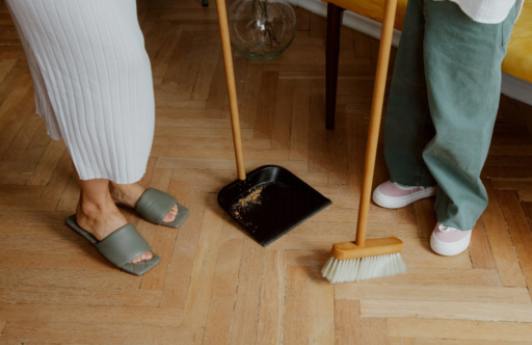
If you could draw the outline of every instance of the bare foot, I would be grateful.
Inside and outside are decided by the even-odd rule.
[[[100,204],[81,199],[77,209],[76,220],[78,225],[93,235],[96,239],[100,241],[104,239],[117,229],[127,224],[125,217],[120,212],[116,205],[110,196],[109,196],[108,200]],[[134,264],[149,260],[154,256],[151,252],[145,252],[132,260]]]
[[[111,183],[111,194],[116,203],[125,205],[129,207],[134,208],[137,202],[146,189],[142,185],[138,184],[117,184]],[[178,213],[178,208],[175,204],[165,216],[163,220],[165,223],[169,223],[175,220]]]

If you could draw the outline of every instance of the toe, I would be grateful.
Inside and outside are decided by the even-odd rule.
[[[132,260],[131,261],[132,264],[136,264],[140,263],[144,261],[148,261],[152,259],[153,258],[153,254],[150,252],[145,252],[136,257]]]
[[[177,206],[174,206],[166,215],[164,219],[165,224],[166,223],[171,222],[175,220],[178,213],[178,209]]]
[[[150,252],[146,252],[145,254],[144,252],[143,259],[146,261],[151,260],[153,256],[154,255]]]

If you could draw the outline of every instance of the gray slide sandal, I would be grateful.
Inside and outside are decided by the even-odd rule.
[[[188,217],[189,212],[187,208],[180,204],[170,195],[154,188],[147,188],[135,205],[136,212],[144,219],[152,223],[178,229],[185,221]],[[163,222],[165,215],[177,204],[178,212],[173,222]]]
[[[91,234],[79,226],[76,220],[76,216],[72,215],[66,219],[66,223],[69,228],[90,242],[100,253],[104,257],[115,266],[131,274],[140,276],[149,271],[159,263],[160,257],[154,254],[152,259],[134,264],[130,262],[144,252],[151,252],[151,248],[141,235],[136,230],[132,224],[127,224],[119,228],[104,239],[99,241]]]

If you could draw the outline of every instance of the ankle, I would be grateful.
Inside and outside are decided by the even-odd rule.
[[[144,190],[144,187],[138,184],[119,184],[111,183],[110,190],[112,198],[115,202],[125,204],[133,207],[136,202]]]
[[[114,203],[110,195],[105,195],[107,196],[101,198],[97,200],[87,198],[82,196],[79,203],[78,212],[83,216],[89,218],[98,218],[102,215],[110,211],[114,205]]]
[[[116,201],[120,201],[125,199],[127,195],[127,185],[119,185],[111,182],[110,187],[110,193],[112,198]]]

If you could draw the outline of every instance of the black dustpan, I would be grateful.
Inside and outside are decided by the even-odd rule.
[[[272,165],[260,167],[246,175],[244,167],[241,140],[239,116],[234,72],[227,17],[225,0],[217,0],[217,5],[225,65],[227,84],[230,99],[233,140],[237,165],[238,179],[225,187],[218,193],[218,201],[221,207],[255,240],[262,245],[266,245],[276,239],[302,221],[328,205],[331,201],[286,169],[281,167]]]
[[[325,197],[285,168],[273,165],[260,167],[249,173],[244,181],[238,180],[224,187],[218,194],[218,201],[220,205],[255,241],[264,246],[270,243],[313,214],[330,204],[330,200]]]

